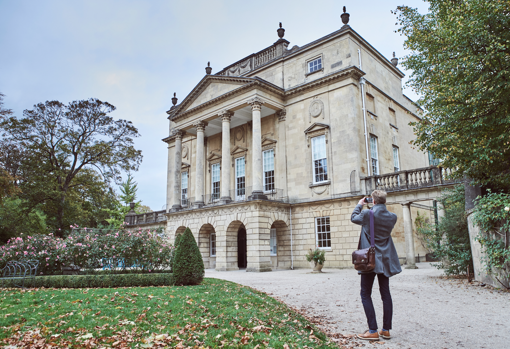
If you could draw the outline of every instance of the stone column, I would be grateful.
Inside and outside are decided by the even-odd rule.
[[[198,121],[195,125],[197,132],[197,140],[196,163],[196,172],[195,195],[195,200],[194,204],[196,207],[200,207],[204,205],[204,148],[204,133],[207,122],[202,121]]]
[[[283,190],[283,197],[288,196],[287,180],[286,151],[286,127],[285,123],[286,117],[286,110],[282,109],[276,113],[278,118],[278,125],[277,123],[278,131],[277,154],[277,166],[276,171],[277,177],[277,181],[276,185]]]
[[[261,200],[259,199],[267,200],[267,196],[263,195],[262,168],[262,149],[261,118],[261,107],[263,102],[260,98],[256,97],[247,102],[252,106],[252,178],[252,195],[248,198],[251,200]]]
[[[181,178],[182,156],[182,139],[185,133],[184,131],[180,130],[175,130],[175,140],[174,163],[174,182],[173,203],[171,211],[177,211],[181,209]]]
[[[407,265],[406,269],[416,269],[415,259],[414,240],[410,207],[411,203],[402,204],[403,210],[404,225],[404,229],[406,249],[406,255]]]
[[[231,201],[230,192],[230,182],[231,178],[230,173],[230,159],[231,155],[230,148],[230,124],[231,118],[234,113],[227,110],[223,110],[219,114],[222,119],[222,148],[221,171],[221,195],[220,199],[221,203],[227,203]]]

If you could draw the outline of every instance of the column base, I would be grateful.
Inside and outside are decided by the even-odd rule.
[[[182,206],[180,205],[173,205],[170,210],[170,212],[176,212],[182,210]]]
[[[408,265],[404,268],[407,269],[418,269],[418,267],[414,264],[410,265]]]
[[[232,201],[231,197],[227,196],[223,197],[220,198],[220,203],[222,204],[226,204],[231,202]]]
[[[201,202],[195,202],[193,203],[193,207],[198,208],[200,208],[204,206],[205,205],[203,201],[199,201]]]
[[[268,197],[261,191],[253,191],[252,194],[248,198],[249,201],[254,200],[268,200]]]

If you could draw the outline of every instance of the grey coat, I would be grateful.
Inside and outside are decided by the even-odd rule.
[[[377,274],[383,274],[388,277],[398,274],[402,271],[396,250],[391,236],[391,232],[397,220],[396,214],[389,212],[386,208],[386,204],[375,204],[372,209],[374,213],[374,235],[376,255],[376,262],[374,272]],[[355,224],[362,225],[361,234],[361,249],[370,248],[370,217],[369,210],[362,210],[363,206],[358,204],[355,208],[351,216],[351,222]]]

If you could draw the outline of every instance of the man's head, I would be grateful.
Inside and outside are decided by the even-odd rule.
[[[376,190],[374,191],[373,191],[371,196],[372,196],[375,205],[376,204],[385,204],[386,202],[387,193],[384,191],[380,190]]]

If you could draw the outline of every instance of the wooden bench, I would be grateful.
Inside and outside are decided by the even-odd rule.
[[[5,280],[13,280],[14,286],[18,287],[25,288],[25,279],[32,279],[33,283],[33,286],[35,286],[35,276],[37,275],[37,271],[39,263],[39,261],[35,260],[29,260],[25,261],[11,261],[7,262],[6,266],[1,270],[0,279],[2,288]]]

